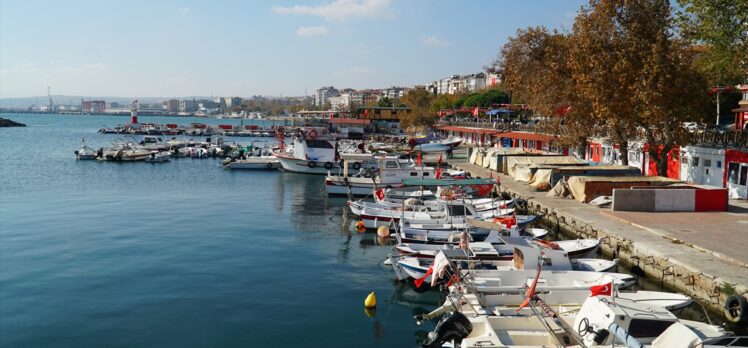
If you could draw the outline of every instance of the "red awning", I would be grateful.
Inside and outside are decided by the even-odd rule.
[[[532,133],[520,132],[506,132],[498,134],[498,137],[503,138],[507,138],[524,140],[543,141],[547,142],[552,140],[555,137],[550,135]]]

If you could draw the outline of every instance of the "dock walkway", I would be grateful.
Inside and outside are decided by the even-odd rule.
[[[730,212],[698,213],[666,213],[614,212],[607,208],[600,208],[573,200],[547,196],[545,192],[534,192],[526,185],[489,169],[469,164],[464,160],[451,160],[449,164],[458,169],[470,172],[474,176],[487,177],[491,176],[501,178],[501,189],[528,201],[528,211],[545,215],[544,220],[580,238],[610,237],[603,242],[603,252],[617,256],[624,263],[640,268],[648,277],[660,280],[666,285],[700,300],[717,312],[732,290],[744,296],[748,295],[748,203],[731,202]]]

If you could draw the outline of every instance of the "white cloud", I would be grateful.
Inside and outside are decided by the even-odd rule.
[[[390,0],[335,0],[333,2],[317,6],[312,6],[296,5],[289,7],[276,6],[272,8],[272,11],[279,14],[292,14],[311,15],[321,17],[327,20],[343,21],[353,18],[369,18],[385,16],[391,16],[389,9]]]
[[[431,35],[432,36],[425,36],[421,38],[421,40],[422,44],[427,46],[434,47],[444,47],[449,45],[449,43],[435,36]]]
[[[358,66],[354,66],[349,68],[333,72],[333,75],[337,77],[346,77],[367,76],[371,76],[375,74],[374,70],[367,67]]]
[[[4,68],[0,69],[0,73],[5,74],[22,74],[39,73],[43,73],[47,70],[44,68],[39,66],[32,62],[26,63],[18,63],[13,66],[9,68]]]
[[[93,63],[91,64],[86,64],[75,66],[61,66],[57,67],[52,70],[53,73],[62,74],[85,74],[98,73],[104,69],[104,64],[100,63]]]
[[[302,26],[297,29],[296,34],[299,36],[305,37],[318,36],[325,35],[329,33],[329,29],[324,26]]]
[[[165,84],[169,86],[182,86],[188,83],[190,81],[186,78],[180,77],[170,77],[165,80]]]
[[[181,13],[185,14],[190,12],[190,8],[188,7],[182,7],[178,9],[178,12]]]

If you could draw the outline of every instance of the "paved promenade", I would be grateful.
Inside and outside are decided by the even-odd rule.
[[[748,293],[748,204],[731,201],[730,212],[696,213],[664,213],[614,212],[607,208],[599,208],[573,200],[547,196],[545,192],[532,192],[527,185],[514,181],[511,177],[493,172],[493,177],[500,176],[502,189],[529,199],[552,209],[559,216],[566,216],[587,224],[604,234],[609,234],[629,241],[634,250],[632,254],[664,260],[671,265],[681,266],[688,271],[681,274],[675,273],[674,277],[687,277],[693,274],[713,279],[715,285],[721,281],[736,284],[740,293]],[[457,168],[471,172],[474,176],[489,177],[491,170],[468,164],[463,160],[454,160],[449,163]]]

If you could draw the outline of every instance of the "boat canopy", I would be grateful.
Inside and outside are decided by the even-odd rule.
[[[403,185],[406,186],[460,186],[483,185],[487,185],[496,183],[495,179],[471,179],[449,180],[434,179],[414,178],[403,179]]]

